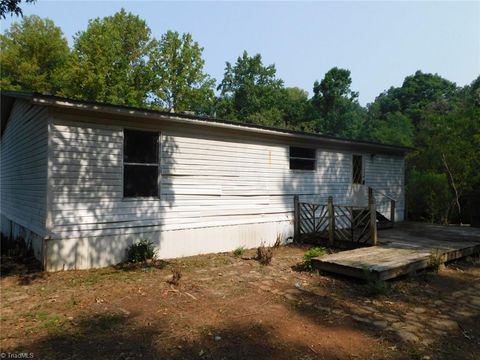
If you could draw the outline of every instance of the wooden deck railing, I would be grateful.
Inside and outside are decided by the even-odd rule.
[[[329,245],[334,245],[338,243],[353,243],[359,245],[378,245],[377,226],[377,213],[375,197],[373,193],[373,189],[369,188],[368,199],[368,206],[358,206],[334,204],[333,198],[329,197],[327,203],[323,204],[300,202],[298,194],[294,196],[294,207],[295,211],[294,228],[294,237],[296,241],[302,241],[308,238],[317,237],[321,239],[327,240]],[[393,224],[395,207],[394,199],[392,205],[391,220]]]

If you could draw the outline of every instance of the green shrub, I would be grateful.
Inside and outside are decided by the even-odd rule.
[[[147,240],[141,240],[135,243],[128,247],[127,252],[127,261],[135,263],[136,262],[141,262],[152,259],[154,258],[155,254],[154,244]]]
[[[304,260],[303,264],[305,269],[308,270],[312,270],[311,259],[316,257],[325,255],[328,251],[323,247],[313,247],[308,250],[304,253],[303,260]]]
[[[407,207],[409,212],[409,216],[414,220],[428,221],[434,223],[447,223],[451,204],[453,198],[451,193],[447,175],[442,173],[428,172],[423,172],[415,170],[411,170],[408,174],[406,180]]]
[[[244,251],[245,253],[245,247],[243,246],[241,246],[237,248],[233,251],[233,255],[236,257],[240,257],[239,256],[243,255]]]
[[[368,268],[364,268],[363,270],[366,281],[366,295],[370,296],[385,295],[389,293],[391,289],[389,285],[386,281],[378,279],[376,275],[369,270]]]

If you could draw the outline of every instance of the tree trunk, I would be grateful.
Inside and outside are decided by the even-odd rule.
[[[450,179],[450,182],[454,191],[455,195],[455,200],[459,214],[460,225],[461,223],[462,225],[461,216],[461,207],[459,199],[460,197],[457,187],[454,180],[452,172],[451,172],[447,162],[446,157],[444,153],[442,153],[442,157],[443,163],[448,174]]]

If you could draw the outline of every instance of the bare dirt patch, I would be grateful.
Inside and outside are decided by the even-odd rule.
[[[438,273],[429,273],[391,283],[382,295],[372,296],[368,285],[348,279],[298,270],[306,247],[289,246],[275,249],[271,265],[265,266],[254,260],[256,253],[252,249],[239,257],[229,254],[206,255],[168,261],[156,267],[121,267],[84,271],[68,271],[49,274],[11,267],[1,280],[1,328],[0,343],[2,352],[32,352],[36,358],[69,359],[134,359],[141,357],[147,359],[171,358],[188,359],[245,359],[250,358],[279,359],[421,359],[425,356],[435,359],[474,359],[478,355],[480,336],[480,265],[476,262],[456,262]],[[172,270],[182,272],[177,286],[171,284]]]

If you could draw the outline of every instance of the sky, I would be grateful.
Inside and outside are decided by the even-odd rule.
[[[146,20],[154,37],[158,38],[168,30],[191,33],[194,39],[204,48],[205,70],[220,83],[223,76],[226,60],[233,63],[245,49],[250,54],[260,53],[265,64],[275,64],[278,77],[284,80],[286,86],[295,86],[307,90],[311,95],[314,81],[321,80],[326,72],[334,66],[350,69],[352,78],[352,89],[359,92],[359,101],[363,105],[373,101],[378,94],[392,86],[401,86],[404,78],[418,70],[435,73],[462,86],[471,83],[480,73],[480,2],[270,2],[199,2],[121,1],[56,1],[38,0],[33,4],[23,4],[24,15],[34,14],[52,19],[62,29],[71,45],[76,32],[85,30],[89,19],[112,15],[122,7]],[[0,23],[2,32],[20,18],[9,16]]]

